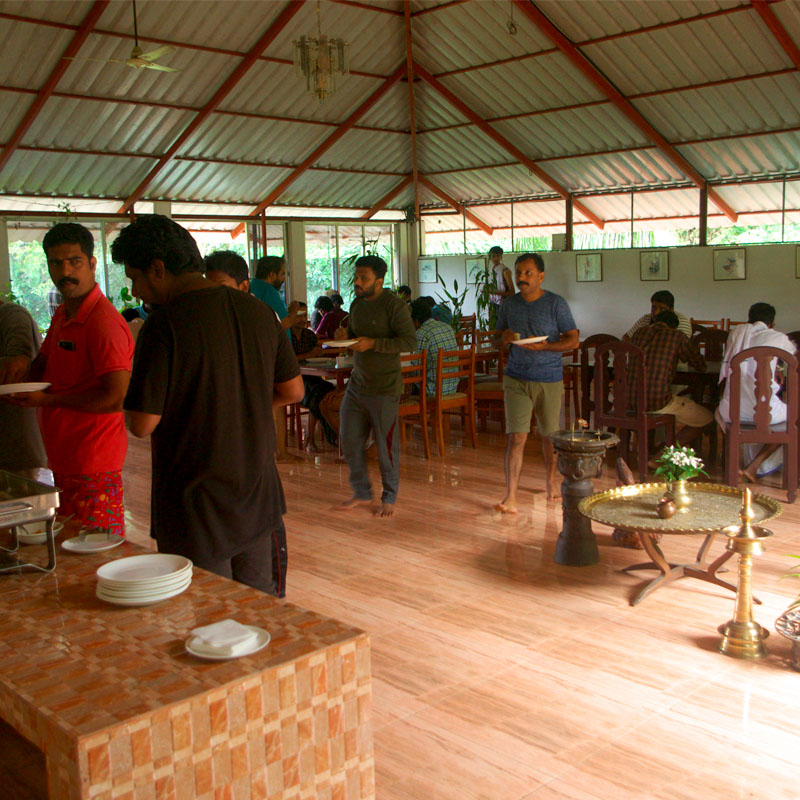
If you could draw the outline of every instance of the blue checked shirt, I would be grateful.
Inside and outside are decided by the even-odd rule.
[[[438,351],[442,349],[449,351],[458,349],[454,332],[451,326],[429,317],[416,331],[418,352],[427,351],[426,372],[426,395],[431,396],[436,395],[436,370]],[[443,379],[443,394],[451,394],[457,391],[458,379]]]

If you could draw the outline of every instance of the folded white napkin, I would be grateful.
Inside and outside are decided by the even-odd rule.
[[[257,643],[258,633],[250,628],[231,619],[227,619],[213,624],[196,628],[190,631],[191,636],[190,643],[191,647],[197,651],[211,655],[237,655],[248,651]]]

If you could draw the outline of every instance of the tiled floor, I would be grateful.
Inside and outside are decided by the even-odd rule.
[[[718,655],[716,627],[733,615],[733,595],[720,588],[688,579],[657,592],[634,609],[628,601],[647,574],[627,575],[620,568],[643,559],[641,553],[614,547],[609,530],[596,526],[602,558],[598,565],[574,569],[553,564],[553,551],[561,520],[560,507],[544,501],[539,444],[530,441],[522,482],[524,511],[515,517],[497,515],[490,507],[503,496],[503,438],[495,429],[479,435],[479,449],[462,448],[457,432],[445,457],[425,461],[413,436],[403,460],[398,513],[392,520],[377,520],[364,509],[340,515],[332,504],[348,495],[347,472],[330,449],[304,462],[280,467],[290,509],[286,519],[290,552],[288,595],[292,602],[367,629],[372,635],[377,795],[379,800],[690,800],[706,799],[799,800],[798,755],[800,751],[800,675],[789,669],[790,644],[772,632],[769,658],[755,664]],[[799,509],[786,505],[783,516],[769,524],[775,535],[755,564],[754,587],[762,602],[755,615],[768,629],[800,587],[780,577],[795,564],[785,554],[800,551]],[[148,463],[146,444],[134,442],[126,465],[127,501],[133,535],[146,527]],[[700,541],[674,537],[663,548],[688,559]],[[595,483],[599,488],[614,484],[608,476]]]

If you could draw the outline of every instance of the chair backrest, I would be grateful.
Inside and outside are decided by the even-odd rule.
[[[619,422],[630,422],[631,412],[635,416],[646,411],[646,373],[644,352],[638,347],[626,341],[612,341],[596,346],[594,362],[594,389],[596,401],[594,412],[594,426],[599,428],[604,425],[613,426]],[[608,403],[602,402],[601,398],[609,398]]]
[[[732,327],[739,325],[747,324],[747,321],[734,321],[729,318],[725,318],[725,329],[728,330]]]
[[[440,348],[437,355],[436,388],[436,394],[437,400],[453,392],[443,393],[443,380],[455,379],[459,382],[463,379],[467,380],[467,394],[471,396],[474,394],[474,348],[468,348],[449,351]]]
[[[484,350],[491,350],[495,349],[495,338],[499,336],[501,332],[496,330],[483,331],[477,330],[475,332],[475,346],[477,351]]]
[[[693,318],[691,318],[690,321],[693,333],[703,328],[709,328],[723,330],[726,326],[726,322],[725,318],[714,320],[704,320]]]
[[[800,352],[800,330],[787,333],[788,338],[792,341],[799,352]]]
[[[720,361],[723,359],[725,346],[728,338],[729,332],[726,330],[711,328],[706,328],[693,335],[691,341],[703,355],[707,361]]]
[[[427,351],[423,349],[421,352],[405,353],[400,355],[401,367],[401,378],[404,386],[418,385],[422,390],[423,395],[426,378],[426,373]]]
[[[461,317],[456,335],[457,344],[461,348],[466,348],[472,346],[476,341],[476,314]]]
[[[755,407],[752,425],[754,434],[773,439],[782,439],[789,436],[797,437],[799,404],[798,403],[798,359],[784,350],[775,347],[764,346],[745,349],[735,355],[730,361],[731,373],[729,378],[730,386],[730,431],[744,439],[741,434],[741,385],[742,377],[741,364],[749,359],[754,359],[756,363],[754,382]],[[771,416],[772,381],[775,367],[773,359],[782,360],[786,366],[786,378],[784,394],[782,398],[786,404],[786,431],[774,431],[770,428]],[[760,438],[756,441],[764,441]]]
[[[582,418],[591,424],[590,416],[594,408],[594,403],[591,399],[591,361],[597,346],[608,342],[619,341],[618,337],[609,334],[599,333],[590,336],[580,343],[579,350],[581,369],[581,409],[580,414]]]

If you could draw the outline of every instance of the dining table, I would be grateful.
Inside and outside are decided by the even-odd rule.
[[[371,713],[370,639],[363,631],[194,566],[190,585],[181,594],[151,605],[132,607],[105,602],[96,595],[96,571],[102,565],[151,551],[127,541],[103,552],[77,553],[60,548],[57,568],[49,573],[10,572],[0,576],[0,601],[5,609],[0,625],[0,717],[6,723],[4,736],[19,736],[42,753],[50,800],[110,800],[114,798],[324,798],[372,799],[375,795]],[[238,658],[207,660],[187,651],[190,630],[227,619],[263,629],[272,638],[261,650]],[[74,519],[58,534],[57,545],[79,534]],[[46,560],[46,545],[28,545],[33,560]],[[2,767],[12,773],[21,766],[10,762]],[[0,529],[0,539],[13,534]]]

